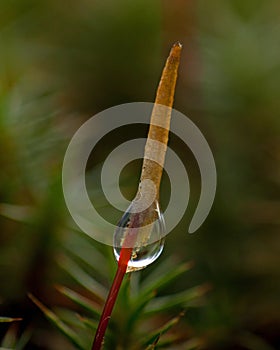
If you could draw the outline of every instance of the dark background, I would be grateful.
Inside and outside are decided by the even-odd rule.
[[[0,288],[1,316],[23,316],[32,323],[32,314],[37,312],[25,298],[29,290],[53,305],[52,285],[64,277],[54,262],[60,248],[58,242],[69,216],[64,203],[61,186],[61,167],[66,146],[74,132],[83,122],[99,111],[117,104],[140,101],[152,102],[164,62],[173,43],[179,40],[183,45],[183,49],[174,107],[194,121],[208,140],[216,162],[218,177],[217,194],[210,216],[195,235],[186,235],[192,208],[167,240],[165,252],[161,259],[173,254],[184,261],[193,260],[195,265],[187,280],[181,282],[186,288],[205,281],[211,285],[204,306],[189,313],[186,317],[198,336],[203,338],[207,349],[245,349],[268,350],[280,348],[280,298],[279,260],[280,188],[280,46],[280,6],[278,1],[251,0],[173,1],[161,0],[107,1],[2,0],[0,6],[0,248]],[[183,151],[172,136],[170,146],[187,158],[194,205],[199,192],[199,175],[196,164],[188,150]],[[47,334],[47,325],[40,320],[40,334]],[[137,165],[131,167],[132,177],[138,178]],[[100,150],[100,162],[107,150],[104,143]],[[49,349],[54,349],[58,340],[55,335]],[[111,148],[115,144],[118,134],[112,140]]]

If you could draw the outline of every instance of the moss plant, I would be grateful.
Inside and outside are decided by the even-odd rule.
[[[18,336],[18,327],[17,322],[23,320],[20,318],[4,317],[0,317],[0,324],[7,324],[11,323],[11,325],[6,332],[0,343],[0,349],[3,350],[10,350],[14,349],[19,350],[23,350],[27,344],[31,336],[31,330],[29,329],[25,330],[21,335],[22,336]]]
[[[167,293],[166,291],[179,281],[186,278],[187,273],[192,267],[192,263],[180,263],[173,257],[157,262],[148,269],[125,274],[105,337],[104,350],[121,349],[138,350],[160,348],[197,349],[202,344],[202,340],[194,335],[184,316],[185,311],[191,308],[200,307],[203,303],[203,296],[208,289],[208,285],[199,285],[188,289]],[[63,254],[59,256],[57,262],[61,269],[69,275],[76,284],[75,289],[60,285],[56,286],[57,291],[66,298],[63,306],[58,305],[50,309],[32,295],[30,297],[43,312],[48,320],[79,350],[89,350],[92,345],[92,333],[96,332],[104,303],[109,290],[109,281],[115,272],[116,264],[110,247],[103,247],[92,242],[82,233],[69,230],[62,241],[62,248]],[[66,303],[67,298],[72,304]]]
[[[164,348],[170,347],[170,344],[183,343],[184,349],[193,349],[201,342],[197,339],[191,339],[182,332],[171,333],[170,336],[164,337],[167,332],[176,325],[183,316],[186,307],[194,304],[205,291],[205,287],[201,286],[177,293],[155,297],[158,292],[183,274],[190,268],[190,264],[175,265],[169,261],[161,264],[149,275],[142,280],[138,272],[131,272],[137,269],[128,266],[138,243],[139,227],[145,228],[141,234],[141,241],[144,245],[150,234],[149,224],[154,222],[155,205],[154,201],[148,208],[141,212],[134,212],[131,216],[126,227],[119,256],[118,265],[112,285],[109,290],[94,279],[70,258],[66,255],[60,259],[60,265],[74,277],[93,297],[87,297],[66,287],[58,286],[58,291],[80,306],[88,313],[84,317],[70,310],[60,309],[55,312],[47,308],[31,294],[30,297],[52,323],[56,325],[71,341],[78,348],[83,350],[87,349],[98,350],[103,346],[107,349],[153,349],[157,346]],[[144,180],[152,180],[156,189],[155,201],[159,200],[159,191],[166,149],[155,151],[151,145],[150,140],[160,142],[167,146],[170,120],[181,50],[181,45],[177,42],[172,48],[163,71],[156,97],[155,105],[152,113],[150,128],[146,145],[140,182],[136,198],[147,198],[148,194],[144,184]],[[158,325],[157,314],[171,309],[176,310],[173,318],[161,320]],[[98,252],[91,251],[91,255],[99,257],[99,261],[93,266],[102,266],[108,259],[107,253],[103,256]],[[157,117],[161,120],[163,127],[154,126]],[[110,317],[117,300],[115,316]],[[92,345],[91,334],[95,330],[95,337]],[[76,246],[72,246],[72,252],[75,256]],[[109,328],[104,342],[105,333],[109,323]],[[162,160],[157,162],[150,159],[158,159]],[[108,295],[106,301],[104,299],[104,295]],[[105,303],[102,313],[101,307]],[[168,107],[162,109],[162,105]],[[137,230],[132,231],[137,226]]]
[[[157,109],[163,105],[172,108],[176,81],[181,49],[181,44],[177,43],[172,48],[164,69],[157,93],[154,109],[152,115],[149,133],[146,145],[141,177],[137,197],[147,198],[147,190],[142,185],[145,179],[152,180],[156,187],[156,200],[159,196],[159,190],[163,168],[161,164],[150,159],[159,158],[163,155],[153,154],[155,152],[149,142],[151,140],[155,140],[167,145],[171,113],[169,109],[165,110],[159,115],[161,111]],[[134,233],[129,233],[136,227],[145,226],[151,218],[152,222],[155,220],[153,213],[156,213],[152,204],[147,210],[141,213],[134,213],[129,222],[128,231],[125,236],[118,263],[118,268],[111,288],[106,301],[105,305],[96,333],[92,348],[92,350],[100,350],[106,329],[123,279],[128,267],[128,263],[132,256],[134,247],[137,241],[138,230]],[[153,124],[153,119],[162,118],[165,128],[160,128]],[[145,235],[150,233],[145,232]]]

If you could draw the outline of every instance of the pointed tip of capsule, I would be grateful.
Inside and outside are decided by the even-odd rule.
[[[170,58],[175,59],[180,59],[181,52],[182,48],[182,44],[178,41],[174,43],[171,49],[170,54]]]
[[[181,49],[182,48],[182,44],[178,41],[173,44],[173,48],[177,48]]]

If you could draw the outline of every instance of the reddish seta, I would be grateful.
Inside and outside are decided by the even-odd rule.
[[[120,288],[127,268],[128,263],[130,259],[132,252],[132,248],[122,248],[121,251],[120,258],[119,258],[117,271],[115,276],[110,290],[101,316],[100,320],[92,347],[92,350],[97,350],[101,349],[102,344],[107,326],[110,319],[113,308]]]

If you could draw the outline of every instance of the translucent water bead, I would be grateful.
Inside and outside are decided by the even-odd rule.
[[[129,247],[133,247],[131,255],[126,272],[136,271],[144,268],[156,260],[160,255],[164,247],[165,225],[164,217],[159,208],[158,202],[153,203],[153,205],[144,211],[139,213],[131,211],[133,207],[133,201],[132,203],[122,217],[114,234],[114,249],[115,259],[119,260],[122,247],[123,246],[127,247],[127,242],[129,241]]]

